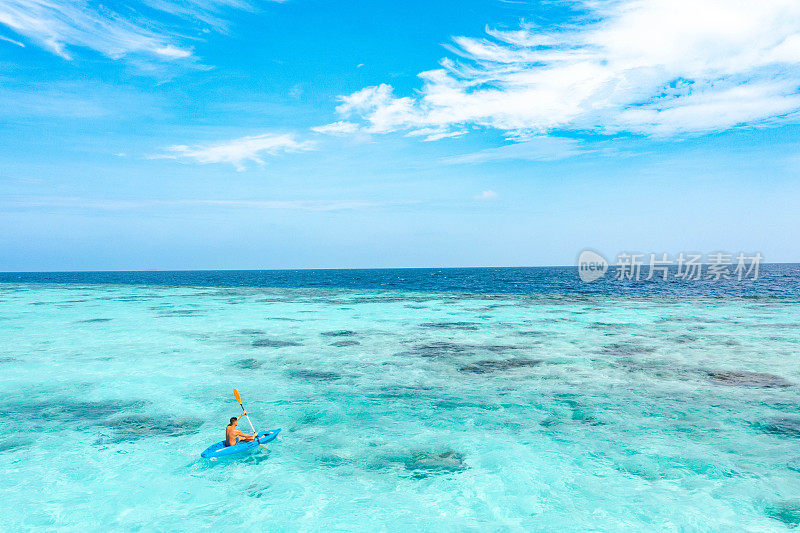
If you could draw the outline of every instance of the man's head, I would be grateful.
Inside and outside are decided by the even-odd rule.
[[[235,426],[238,421],[237,417],[232,417],[231,416],[229,425],[231,425]]]

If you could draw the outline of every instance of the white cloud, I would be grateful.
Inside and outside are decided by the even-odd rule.
[[[336,122],[321,126],[311,128],[312,131],[323,134],[334,135],[340,136],[353,134],[359,131],[359,125],[353,122],[341,121]]]
[[[262,154],[275,155],[281,153],[309,150],[313,148],[313,143],[297,141],[292,134],[263,134],[261,135],[243,137],[210,145],[200,146],[175,145],[166,148],[164,153],[150,156],[154,159],[165,159],[188,160],[203,164],[214,163],[230,163],[239,171],[243,171],[247,161],[263,164]]]
[[[444,163],[460,164],[482,163],[488,161],[511,160],[553,161],[578,155],[587,151],[582,145],[581,141],[575,139],[551,136],[538,136],[519,143],[507,145],[495,148],[491,148],[463,155],[450,157],[443,159]]]
[[[421,115],[421,110],[417,109],[416,102],[410,97],[399,98],[393,97],[393,88],[385,83],[378,86],[367,87],[348,96],[341,97],[342,103],[335,109],[341,116],[359,115],[367,119],[368,125],[365,130],[371,133],[385,133],[417,124],[421,127],[436,125],[426,123]]]
[[[72,59],[70,48],[79,47],[88,48],[114,59],[136,54],[167,61],[192,58],[192,48],[182,44],[186,32],[209,26],[214,30],[224,31],[226,24],[219,16],[223,8],[251,9],[247,2],[239,0],[143,0],[126,4],[124,10],[116,11],[105,5],[85,0],[1,0],[0,5],[0,22],[39,45],[66,59]],[[190,27],[173,28],[157,21],[156,15],[165,13],[189,21]]]
[[[467,130],[463,129],[455,130],[444,127],[423,127],[425,128],[415,129],[408,132],[406,136],[424,136],[426,141],[434,141],[446,138],[452,138],[459,137],[467,133]]]
[[[498,198],[500,196],[495,191],[491,190],[484,190],[480,194],[475,196],[474,199],[479,200],[493,200]]]
[[[25,44],[10,38],[0,35],[0,40],[13,44],[20,47],[25,48]]]
[[[800,111],[800,2],[789,0],[752,1],[748,0],[588,0],[573,3],[588,12],[579,19],[587,24],[546,29],[525,23],[518,31],[487,30],[486,38],[456,37],[449,49],[460,58],[441,60],[441,68],[419,74],[424,86],[413,96],[397,96],[389,84],[367,87],[342,98],[337,110],[343,118],[359,117],[369,133],[436,131],[433,138],[462,133],[470,126],[496,128],[517,141],[556,131],[592,131],[607,134],[626,132],[662,137],[713,132],[740,126],[755,126],[784,119]]]
[[[179,48],[172,45],[168,45],[160,48],[156,48],[153,52],[159,56],[169,59],[180,59],[190,57],[192,54],[192,52],[188,50]]]
[[[793,83],[767,81],[736,86],[719,90],[689,94],[680,99],[623,110],[617,117],[617,128],[635,132],[649,133],[660,136],[667,136],[677,133],[703,132],[726,129],[753,122],[790,115],[800,109],[800,97]]]

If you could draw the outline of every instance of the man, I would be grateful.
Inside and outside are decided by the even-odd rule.
[[[231,417],[229,425],[226,428],[226,437],[225,442],[226,446],[232,446],[238,443],[240,438],[243,442],[248,442],[252,441],[256,438],[257,434],[249,435],[236,428],[239,419],[247,414],[245,409],[239,417]]]

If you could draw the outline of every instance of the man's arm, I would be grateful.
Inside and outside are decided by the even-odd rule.
[[[249,437],[251,436],[255,438],[256,436],[257,438],[257,433],[252,434],[252,435],[245,433],[237,429],[237,434],[240,436],[245,436]],[[247,415],[247,411],[243,409],[243,413],[237,418],[237,423],[242,417]]]

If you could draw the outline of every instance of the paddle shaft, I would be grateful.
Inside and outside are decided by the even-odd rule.
[[[266,447],[262,444],[260,442],[258,435],[255,431],[254,427],[250,419],[249,420],[249,415],[245,414],[246,417],[248,421],[251,426],[251,429],[255,435],[255,439],[259,444],[262,448],[266,449]],[[239,401],[240,406],[244,412],[245,410],[241,401]]]
[[[253,425],[250,419],[249,420],[249,415],[245,414],[246,417],[248,421],[251,426],[251,430],[255,433],[255,430]],[[241,402],[240,403],[240,407],[242,408],[243,412],[245,411]],[[256,436],[257,438],[257,435]]]

